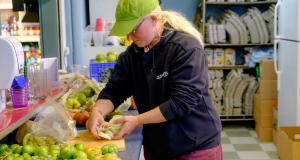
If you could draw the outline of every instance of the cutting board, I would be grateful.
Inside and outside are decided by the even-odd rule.
[[[125,151],[126,149],[125,142],[124,138],[123,138],[119,140],[98,140],[93,137],[89,132],[88,130],[78,130],[79,136],[73,140],[69,141],[67,141],[67,144],[70,144],[81,143],[85,145],[87,148],[87,146],[100,148],[105,145],[108,144],[114,144],[118,147],[119,151]]]

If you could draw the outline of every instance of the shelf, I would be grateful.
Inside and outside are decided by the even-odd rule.
[[[0,140],[4,138],[9,134],[19,127],[28,120],[34,116],[41,110],[45,107],[46,107],[50,104],[45,103],[45,100],[39,100],[37,104],[30,104],[26,107],[22,108],[14,108],[11,106],[7,106],[7,108],[1,112],[0,113],[0,120],[1,118],[0,125]],[[60,96],[66,91],[68,85],[64,85],[59,89],[53,91],[53,94],[48,97],[55,99]]]
[[[3,9],[12,9],[12,2],[6,2],[0,1],[0,10]]]
[[[242,65],[235,65],[233,66],[208,66],[208,68],[213,70],[222,69],[254,69],[254,67],[250,67]]]
[[[277,3],[277,1],[262,1],[258,2],[205,2],[206,5],[254,5],[258,4],[256,5],[263,4],[270,4]]]
[[[243,121],[254,120],[253,118],[253,114],[247,114],[249,115],[243,114],[239,115],[220,115],[220,116],[221,121]]]
[[[208,46],[250,46],[265,45],[273,45],[273,43],[261,44],[256,44],[252,43],[246,44],[237,44],[223,43],[213,44],[205,43],[205,47]]]
[[[40,36],[13,36],[16,38],[21,42],[39,42],[40,40]]]

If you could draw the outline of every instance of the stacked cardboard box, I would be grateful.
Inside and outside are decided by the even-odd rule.
[[[277,143],[277,137],[278,123],[278,111],[277,107],[275,108],[274,106],[273,113],[273,142],[275,145],[276,147]]]
[[[283,160],[299,160],[300,158],[300,154],[299,150],[300,146],[300,138],[299,140],[300,134],[300,127],[298,126],[278,126],[277,134],[277,154],[278,154],[280,159]]]
[[[255,129],[257,134],[260,141],[272,141],[273,139],[273,106],[277,106],[277,98],[278,94],[277,87],[277,77],[276,73],[274,69],[274,61],[272,60],[261,60],[260,65],[261,72],[260,73],[260,77],[258,94],[254,94],[254,111]]]

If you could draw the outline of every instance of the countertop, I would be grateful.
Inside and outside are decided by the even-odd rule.
[[[142,146],[142,141],[143,139],[141,134],[142,130],[142,126],[138,126],[128,135],[124,137],[125,139],[125,141],[126,151],[120,151],[119,150],[118,155],[121,159],[122,160],[139,160],[141,150]],[[138,111],[136,110],[130,110],[123,112],[124,117],[125,116],[128,115],[138,115]],[[85,129],[87,129],[84,127],[77,127],[78,130]]]
[[[118,152],[118,156],[123,160],[139,160],[142,144],[142,142],[143,138],[141,134],[142,130],[142,126],[139,126],[133,130],[129,135],[125,136],[125,139],[126,151],[122,151]],[[136,110],[128,110],[127,112],[123,112],[123,115],[137,115],[138,113],[138,111]]]

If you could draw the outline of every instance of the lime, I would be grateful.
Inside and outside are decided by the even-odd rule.
[[[75,97],[77,97],[77,101],[82,105],[84,105],[86,102],[87,101],[86,96],[84,93],[85,92],[77,92],[79,93],[75,94]]]
[[[117,56],[113,54],[109,54],[107,57],[107,61],[110,62],[116,62],[117,58]]]
[[[100,61],[101,59],[105,59],[105,55],[101,54],[97,54],[96,57],[96,61]]]
[[[118,52],[114,51],[108,51],[106,55],[107,57],[112,54],[116,56],[117,54],[118,56]]]
[[[105,58],[101,58],[100,61],[97,62],[104,63],[102,62],[107,62],[107,59]]]

